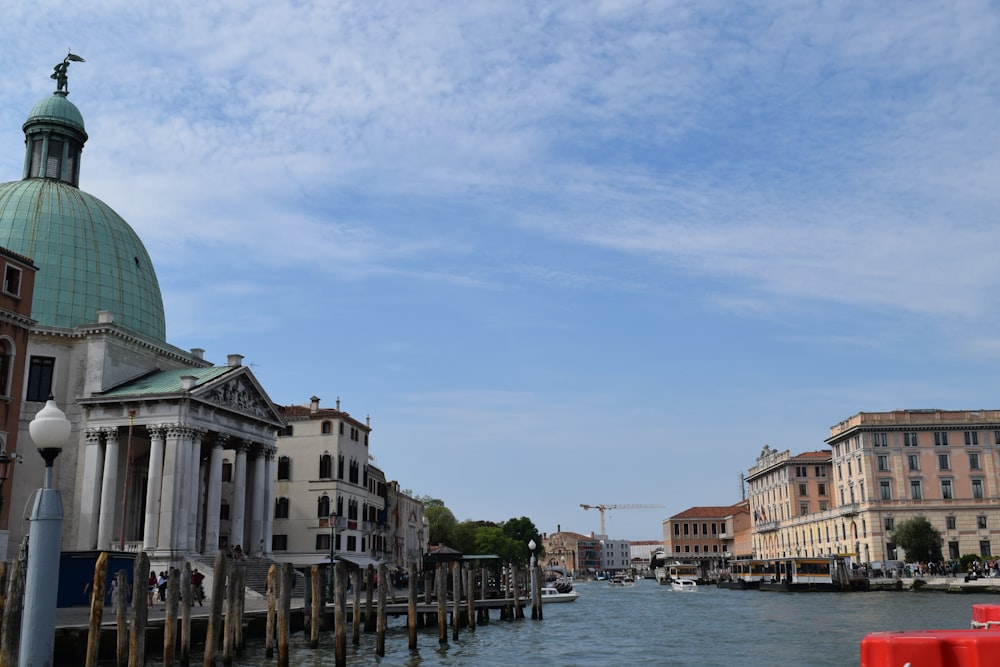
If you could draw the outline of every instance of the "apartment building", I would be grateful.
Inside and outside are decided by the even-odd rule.
[[[667,519],[662,523],[665,554],[666,560],[697,564],[702,577],[725,568],[728,557],[726,546],[732,535],[732,527],[727,521],[734,513],[734,506],[703,506],[690,508]]]

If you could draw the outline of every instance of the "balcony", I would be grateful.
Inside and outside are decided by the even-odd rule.
[[[841,506],[837,508],[840,516],[856,516],[859,512],[860,508],[858,503],[849,503]]]
[[[777,521],[765,521],[763,522],[758,522],[755,527],[756,532],[760,533],[767,532],[773,532],[778,530],[781,524]]]

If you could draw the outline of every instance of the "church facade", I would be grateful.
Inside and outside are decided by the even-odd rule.
[[[225,365],[212,365],[199,349],[183,350],[167,343],[163,303],[152,261],[134,230],[104,202],[79,189],[82,154],[87,135],[83,120],[62,82],[56,92],[35,105],[23,126],[26,148],[22,180],[0,184],[0,246],[32,261],[37,269],[24,357],[25,378],[15,448],[20,461],[7,482],[9,515],[7,560],[28,535],[27,508],[32,494],[42,484],[44,464],[28,434],[27,426],[51,395],[73,424],[70,436],[55,464],[55,483],[62,492],[64,506],[63,551],[144,549],[153,559],[175,562],[195,554],[213,554],[221,546],[236,546],[268,556],[271,549],[277,436],[286,422],[239,354],[230,355]],[[223,482],[223,460],[234,461],[229,480]]]

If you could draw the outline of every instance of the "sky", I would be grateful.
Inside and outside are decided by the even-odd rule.
[[[607,511],[607,532],[613,539],[662,540],[662,520],[693,506],[730,505],[741,500],[741,477],[766,445],[794,454],[822,449],[831,425],[860,412],[915,408],[996,409],[1000,337],[1000,3],[983,1],[931,2],[570,0],[565,2],[248,0],[54,2],[14,0],[0,24],[0,182],[22,177],[23,123],[33,105],[56,89],[49,75],[69,50],[87,59],[68,68],[70,99],[83,112],[89,137],[81,163],[81,188],[113,207],[140,234],[154,263],[165,302],[168,342],[184,349],[199,347],[219,366],[238,352],[277,405],[307,404],[313,395],[371,424],[370,452],[386,475],[414,493],[442,499],[459,520],[530,517],[540,531],[600,532],[600,514],[579,505],[645,504],[663,507]]]

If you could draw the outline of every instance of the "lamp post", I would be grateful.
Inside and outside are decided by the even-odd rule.
[[[533,539],[529,541],[528,546],[530,553],[530,561],[529,565],[530,571],[530,592],[529,596],[532,602],[532,617],[537,619],[537,603],[535,599],[536,583],[536,565],[535,550],[537,545]]]
[[[29,425],[29,433],[45,463],[44,485],[36,494],[29,525],[29,542],[19,656],[19,667],[40,667],[52,664],[55,629],[63,506],[60,491],[53,486],[53,464],[69,436],[72,425],[51,397]]]

